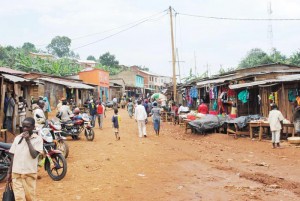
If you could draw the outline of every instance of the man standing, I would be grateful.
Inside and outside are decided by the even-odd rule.
[[[91,121],[91,125],[94,127],[95,126],[95,122],[96,118],[97,110],[96,106],[93,100],[94,99],[90,100],[89,107],[90,115],[92,119]]]
[[[140,137],[147,137],[146,131],[146,127],[145,122],[147,118],[147,114],[144,106],[141,105],[141,101],[139,100],[138,99],[137,104],[138,104],[136,108],[135,107],[135,112],[134,117],[135,115],[135,120],[136,120],[138,124],[139,136]]]
[[[12,132],[12,125],[13,115],[14,111],[15,103],[13,96],[13,93],[12,93],[7,102],[6,120],[6,123],[5,124],[8,131]]]
[[[39,107],[35,109],[33,113],[33,117],[35,121],[35,126],[37,130],[41,129],[44,126],[46,119],[45,115],[43,110],[45,103],[43,100],[39,100],[37,104],[38,106]]]
[[[270,129],[272,133],[272,138],[273,148],[276,148],[275,143],[277,144],[277,147],[280,147],[280,134],[283,124],[283,120],[285,119],[282,114],[278,109],[277,105],[275,104],[274,103],[271,107],[271,110],[269,114],[268,121],[270,125]]]
[[[42,138],[38,135],[33,133],[35,122],[34,118],[28,117],[22,123],[24,132],[16,137],[9,151],[9,152],[13,154],[10,168],[8,171],[8,181],[12,181],[15,199],[16,200],[35,200],[35,195],[37,175],[38,155],[43,152],[43,142]]]
[[[98,124],[100,129],[102,129],[103,125],[104,108],[100,100],[97,105],[97,110]]]
[[[24,120],[26,116],[26,112],[27,104],[23,97],[21,96],[19,97],[18,108],[19,121],[19,125],[20,133],[22,133],[23,132],[22,123]]]
[[[118,108],[117,105],[117,98],[115,96],[113,99],[113,106],[114,108]]]

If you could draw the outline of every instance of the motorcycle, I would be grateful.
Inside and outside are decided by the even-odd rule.
[[[46,128],[42,128],[39,132],[39,134],[42,138],[44,142],[43,145],[44,154],[39,155],[39,166],[45,165],[44,166],[44,168],[53,181],[58,181],[64,178],[67,172],[67,162],[61,151],[54,148],[56,146],[54,142],[53,141],[53,137],[50,131]]]
[[[61,135],[62,131],[60,122],[56,122],[53,120],[49,120],[47,121],[46,122],[44,128],[46,128],[50,129],[50,131],[54,140],[55,146],[56,149],[60,150],[63,154],[65,158],[67,158],[69,154],[69,147],[67,143],[65,142],[66,138]]]
[[[39,155],[39,164],[40,166],[44,165],[44,169],[46,170],[48,174],[54,181],[58,181],[62,179],[63,179],[66,174],[67,170],[67,163],[61,151],[54,149],[55,144],[53,142],[53,138],[48,128],[44,128],[39,131],[40,136],[43,138],[44,144],[43,142],[43,147],[44,153]],[[10,149],[12,144],[10,143],[4,143],[0,142],[0,181],[4,180],[6,178],[8,171],[9,167],[11,166],[11,162],[12,156],[9,152]]]
[[[89,117],[88,114],[85,113],[80,116],[70,116],[71,120],[64,122],[61,121],[62,130],[61,136],[70,136],[75,140],[79,139],[79,135],[84,129],[84,132],[85,136],[88,141],[93,141],[95,136],[93,128],[91,125],[91,122]],[[56,117],[60,119],[61,120],[61,116],[59,113]]]
[[[12,144],[10,143],[6,143],[0,142],[0,181],[4,180],[6,178],[8,170],[10,166],[12,157],[12,154],[9,153],[9,150]]]

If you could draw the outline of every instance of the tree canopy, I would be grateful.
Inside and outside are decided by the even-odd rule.
[[[96,59],[93,55],[89,55],[87,58],[87,60],[97,61],[96,60]]]
[[[99,57],[99,61],[102,65],[112,67],[117,67],[119,65],[119,61],[117,60],[116,59],[115,55],[113,55],[108,52],[105,53]]]
[[[25,42],[22,47],[23,50],[28,53],[31,52],[37,52],[35,45],[29,42]]]
[[[60,57],[60,58],[65,56],[69,56],[70,53],[71,39],[65,36],[56,36],[56,37],[52,39],[50,44],[47,47],[48,52],[56,56]]]

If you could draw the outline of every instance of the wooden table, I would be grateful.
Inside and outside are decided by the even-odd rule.
[[[192,132],[192,128],[189,124],[190,121],[193,121],[189,119],[184,119],[183,121],[185,125],[185,132],[186,134],[188,129],[189,131],[189,128]]]
[[[253,136],[253,128],[259,128],[259,140],[261,140],[262,139],[263,129],[265,127],[269,128],[270,127],[269,123],[265,122],[249,122],[248,125],[249,123],[250,133],[250,137],[252,140]],[[287,134],[288,132],[288,128],[292,128],[292,136],[294,137],[295,132],[294,131],[294,124],[290,124],[292,123],[288,124],[283,124],[283,131],[285,127],[287,130]]]
[[[161,112],[161,118],[163,122],[173,122],[173,115],[172,114],[174,113],[170,112],[166,112],[165,111]]]
[[[236,139],[238,136],[239,135],[250,135],[250,132],[248,131],[244,131],[240,130],[237,124],[236,123],[227,123],[227,135],[231,135],[233,134]],[[231,129],[230,126],[231,125],[232,125],[233,124],[233,125],[235,129],[236,130]]]

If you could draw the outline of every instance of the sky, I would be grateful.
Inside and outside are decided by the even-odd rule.
[[[120,64],[128,66],[135,65],[149,68],[152,72],[163,75],[172,76],[172,62],[170,16],[166,10],[171,6],[178,14],[173,17],[175,44],[178,51],[181,78],[188,76],[191,68],[193,74],[201,74],[208,69],[210,74],[216,74],[222,66],[225,69],[237,66],[251,48],[260,48],[268,53],[274,47],[288,56],[299,50],[300,44],[300,30],[299,21],[271,21],[274,39],[270,41],[269,30],[270,21],[237,21],[206,19],[188,16],[184,14],[221,17],[244,18],[269,18],[268,7],[270,1],[272,6],[271,18],[300,18],[299,7],[300,9],[300,0],[183,0],[105,0],[76,0],[28,0],[24,1],[14,0],[0,0],[0,45],[5,46],[9,45],[20,46],[25,42],[30,42],[34,44],[40,49],[44,49],[54,36],[67,36],[72,39],[71,49],[80,55],[81,59],[86,59],[90,54],[98,58],[107,51],[115,55]],[[177,64],[175,73],[179,76],[179,68]],[[135,24],[147,19],[150,19],[135,26]]]

